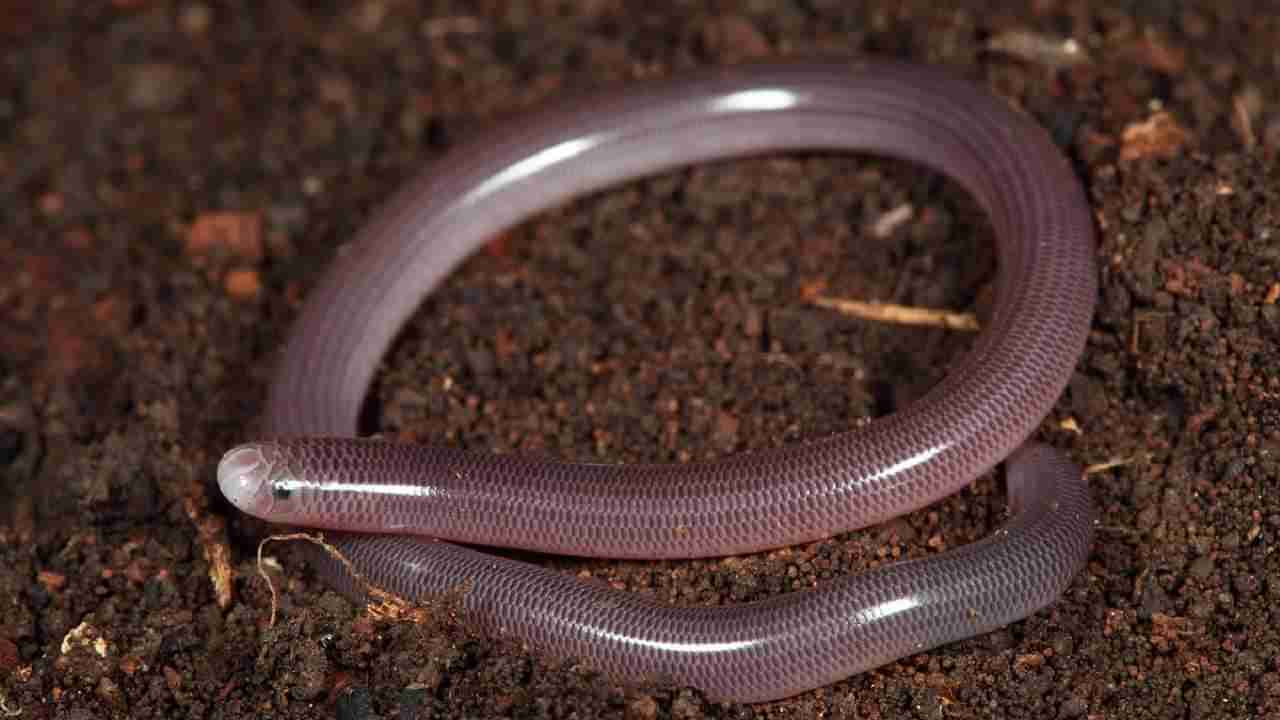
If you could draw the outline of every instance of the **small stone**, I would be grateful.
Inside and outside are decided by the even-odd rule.
[[[184,248],[185,253],[194,260],[201,261],[208,258],[231,257],[256,265],[262,261],[264,252],[261,215],[254,212],[207,212],[197,217],[188,230]]]
[[[42,570],[37,573],[37,580],[49,593],[56,593],[62,589],[66,584],[66,578],[63,574],[52,571]]]
[[[1029,673],[1041,667],[1045,661],[1045,656],[1040,653],[1030,653],[1017,656],[1014,661],[1013,668],[1016,673],[1023,674]]]
[[[61,193],[53,192],[48,192],[40,195],[37,202],[41,213],[47,216],[54,216],[60,214],[65,208],[65,199]]]
[[[228,295],[237,300],[249,300],[255,298],[261,293],[262,285],[258,272],[250,269],[240,269],[228,272],[224,280],[224,287]]]

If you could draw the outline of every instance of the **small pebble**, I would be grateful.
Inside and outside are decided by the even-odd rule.
[[[249,269],[239,269],[228,272],[224,280],[224,287],[228,295],[237,300],[248,300],[256,298],[260,295],[262,288],[261,280],[257,271]]]
[[[231,256],[252,264],[260,263],[264,256],[264,248],[261,215],[253,212],[210,212],[199,215],[188,230],[184,247],[185,254],[194,259],[212,256]]]

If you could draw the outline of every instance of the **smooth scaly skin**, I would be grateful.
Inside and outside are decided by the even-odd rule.
[[[409,184],[370,223],[308,299],[289,340],[268,401],[265,430],[289,440],[243,444],[227,453],[219,467],[219,486],[236,506],[263,519],[359,532],[401,533],[567,554],[616,557],[691,557],[740,553],[808,541],[882,521],[952,494],[1014,451],[1052,408],[1084,347],[1097,289],[1088,206],[1070,169],[1040,128],[981,90],[935,70],[889,62],[742,67],[716,70],[553,107],[456,149]],[[911,159],[954,178],[978,200],[993,224],[1000,269],[994,311],[973,348],[944,381],[911,407],[851,432],[779,449],[684,465],[586,465],[349,439],[379,358],[423,297],[462,259],[493,235],[576,195],[681,165],[764,152],[813,149],[865,151]],[[1009,467],[1013,520],[991,539],[925,560],[878,569],[815,590],[734,608],[665,608],[434,540],[351,536],[340,543],[367,581],[415,597],[462,585],[475,621],[551,653],[577,657],[623,677],[659,677],[696,686],[716,697],[747,702],[785,697],[919,650],[986,631],[1032,613],[1057,597],[1086,558],[1092,522],[1087,489],[1077,470],[1052,450],[1035,447]],[[349,578],[331,567],[330,580],[357,597]]]
[[[1091,512],[1088,489],[1075,465],[1047,446],[1029,446],[1017,452],[1010,464],[1010,503],[1015,509],[1013,520],[985,540],[928,559],[896,563],[824,583],[813,591],[780,595],[761,602],[723,607],[671,607],[539,567],[445,543],[398,536],[335,536],[328,539],[377,586],[405,597],[436,598],[459,594],[462,608],[487,632],[512,633],[531,646],[560,657],[588,658],[603,673],[633,680],[672,680],[702,688],[716,697],[750,702],[777,698],[812,689],[922,650],[999,628],[1053,602],[1064,591],[1089,551]],[[311,561],[332,583],[350,597],[363,598],[363,586],[330,557],[314,550]]]

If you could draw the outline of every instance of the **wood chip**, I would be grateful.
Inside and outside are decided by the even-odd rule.
[[[197,542],[209,567],[208,573],[214,592],[215,601],[220,608],[225,609],[231,605],[234,573],[231,564],[231,553],[226,537],[225,525],[220,517],[209,514],[201,499],[190,495],[184,501],[184,511],[197,530]]]
[[[1239,137],[1243,146],[1246,151],[1251,151],[1257,147],[1257,137],[1254,127],[1254,118],[1260,110],[1261,100],[1256,88],[1250,88],[1244,93],[1236,94],[1232,100],[1232,112],[1230,120],[1230,124],[1233,130]]]
[[[877,219],[873,224],[870,231],[873,236],[878,239],[885,239],[892,235],[897,228],[911,220],[914,215],[914,207],[909,203],[905,203],[886,212]]]
[[[1123,130],[1119,161],[1127,162],[1149,157],[1158,157],[1169,158],[1178,155],[1184,146],[1192,140],[1190,132],[1185,129],[1168,113],[1163,111],[1156,113],[1145,121],[1132,124]]]
[[[1114,468],[1129,465],[1141,458],[1137,456],[1123,458],[1116,458],[1099,463],[1091,464],[1086,466],[1083,471],[1086,476],[1103,472]]]
[[[211,257],[231,257],[253,264],[261,262],[264,256],[261,215],[257,213],[227,212],[203,213],[194,221],[188,231],[184,250],[189,257],[198,262]]]
[[[1079,42],[1071,38],[1061,38],[1021,29],[1002,32],[992,37],[987,44],[987,50],[1011,56],[1055,70],[1091,62],[1091,58]]]
[[[977,331],[979,326],[976,316],[971,313],[965,313],[884,303],[868,302],[822,296],[817,296],[810,299],[812,303],[820,307],[828,308],[849,316],[892,324],[948,328],[952,330]]]

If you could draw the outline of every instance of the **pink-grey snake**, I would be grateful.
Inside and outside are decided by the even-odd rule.
[[[410,182],[373,218],[310,295],[289,337],[266,404],[264,434],[282,439],[241,444],[224,455],[217,472],[221,491],[237,508],[266,520],[345,531],[330,538],[368,583],[406,597],[424,600],[463,586],[462,607],[475,623],[553,656],[578,659],[616,678],[691,684],[717,699],[752,702],[786,697],[939,645],[995,629],[1039,610],[1058,598],[1087,559],[1094,517],[1087,482],[1063,453],[1038,444],[1021,447],[1059,398],[1085,345],[1097,293],[1091,215],[1079,182],[1044,130],[984,90],[936,69],[891,62],[847,61],[746,66],[707,70],[551,106],[458,146]],[[680,166],[729,157],[803,149],[866,152],[914,160],[959,182],[988,214],[999,261],[994,308],[972,348],[947,377],[916,403],[855,430],[778,449],[679,465],[603,465],[354,439],[360,407],[382,355],[422,299],[467,255],[504,230],[580,194]],[[597,557],[682,558],[746,553],[816,540],[886,520],[953,494],[1012,454],[1008,464],[1009,521],[987,539],[923,559],[891,564],[760,602],[726,607],[673,607],[447,541]],[[338,563],[320,563],[328,581],[354,598],[365,598],[363,587]]]

